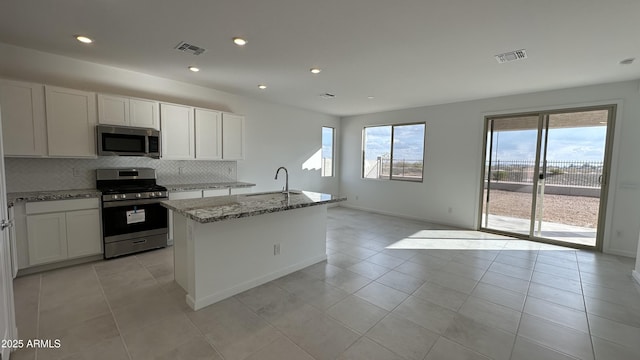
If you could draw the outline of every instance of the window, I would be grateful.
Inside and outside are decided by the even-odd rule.
[[[334,156],[334,147],[335,129],[330,127],[322,127],[322,146],[321,157],[322,161],[321,166],[321,176],[326,177],[330,177],[334,176],[334,164],[333,160]]]
[[[363,159],[362,174],[363,178],[393,180],[422,181],[423,173],[425,126],[424,122],[415,124],[409,124],[365,127],[363,131]]]

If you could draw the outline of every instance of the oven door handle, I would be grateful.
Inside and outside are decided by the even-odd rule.
[[[157,198],[155,199],[147,199],[133,200],[119,201],[103,202],[103,208],[124,207],[124,206],[153,204],[157,204],[164,200],[168,200],[165,198]]]

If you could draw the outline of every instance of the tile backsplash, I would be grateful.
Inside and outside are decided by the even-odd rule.
[[[156,169],[159,184],[188,184],[237,181],[237,163],[233,161],[164,160],[153,159],[142,157],[98,157],[97,159],[13,158],[5,158],[7,192],[39,191],[95,188],[95,169],[100,168],[135,167],[148,167]]]

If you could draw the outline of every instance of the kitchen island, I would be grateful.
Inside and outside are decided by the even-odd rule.
[[[326,230],[327,204],[345,201],[345,197],[305,191],[293,191],[288,195],[278,192],[223,196],[196,199],[163,201],[162,205],[174,212],[174,269],[176,282],[187,291],[186,301],[191,308],[197,310],[226,298],[326,259]]]

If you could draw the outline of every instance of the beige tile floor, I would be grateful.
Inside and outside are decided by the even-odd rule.
[[[579,251],[341,208],[330,208],[327,238],[328,260],[195,312],[185,306],[184,293],[173,281],[172,248],[15,279],[15,290],[18,326],[22,339],[61,339],[60,349],[23,349],[13,354],[12,359],[232,359],[368,359],[608,359],[640,359],[640,287],[631,279],[632,259]]]

